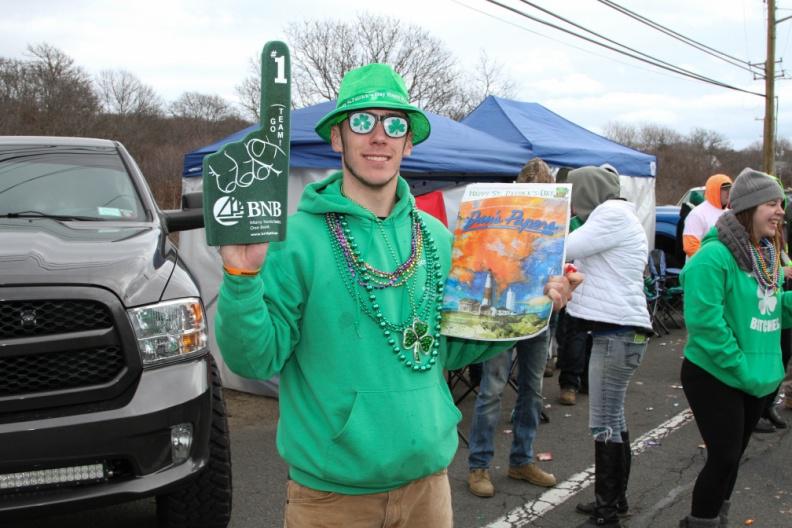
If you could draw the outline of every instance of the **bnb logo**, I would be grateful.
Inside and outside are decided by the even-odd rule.
[[[229,196],[225,196],[220,198],[214,203],[213,210],[213,214],[216,221],[223,226],[235,226],[243,217],[254,218],[263,217],[276,218],[282,215],[281,203],[277,201],[252,201],[246,202],[247,211],[241,201]]]
[[[225,196],[219,198],[215,203],[213,207],[213,216],[218,223],[225,226],[232,226],[237,224],[240,219],[244,217],[244,209],[242,203],[230,196]]]

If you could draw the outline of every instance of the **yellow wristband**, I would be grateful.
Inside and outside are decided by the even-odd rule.
[[[247,270],[235,268],[228,266],[224,265],[224,269],[228,274],[238,276],[255,276],[259,273],[261,268],[254,270]]]

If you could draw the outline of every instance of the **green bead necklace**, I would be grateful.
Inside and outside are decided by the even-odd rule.
[[[326,222],[331,235],[334,257],[346,289],[365,313],[380,329],[394,356],[413,372],[427,372],[437,362],[443,288],[441,271],[436,245],[418,211],[413,207],[411,213],[411,252],[407,259],[400,264],[396,253],[387,236],[381,220],[372,213],[381,235],[396,267],[394,272],[379,270],[363,260],[345,215],[338,213],[326,213]],[[385,317],[377,293],[388,289],[406,287],[410,305],[410,316],[406,321],[394,322]],[[420,298],[416,295],[416,273],[422,262],[425,266],[425,276]]]
[[[778,289],[779,281],[780,258],[775,251],[775,246],[765,238],[760,241],[761,247],[749,242],[749,248],[752,258],[752,265],[754,274],[759,284],[767,291],[774,292]],[[766,250],[767,258],[763,255]],[[770,260],[770,265],[767,264]]]

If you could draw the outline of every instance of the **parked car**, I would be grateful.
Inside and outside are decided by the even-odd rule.
[[[689,203],[681,206],[675,205],[666,205],[656,206],[655,243],[655,247],[663,250],[666,255],[667,266],[674,268],[680,268],[684,265],[686,257],[682,245],[682,234],[684,226],[682,217],[691,210]]]
[[[701,186],[699,187],[695,187],[688,189],[676,203],[677,206],[681,206],[686,203],[690,203],[693,207],[694,206],[698,205],[704,201],[705,197],[705,187]]]
[[[218,371],[208,349],[204,307],[195,281],[167,234],[204,225],[200,211],[160,211],[139,168],[125,148],[116,141],[76,138],[32,137],[0,137],[0,454],[0,520],[66,509],[155,496],[160,526],[225,528],[230,519],[232,493],[230,454],[225,406]]]
[[[691,209],[704,200],[705,187],[693,187],[684,193],[675,205],[664,205],[656,206],[655,241],[655,247],[663,250],[666,255],[667,265],[671,267],[681,268],[685,262],[685,255],[682,245],[682,235],[684,224],[680,223]]]

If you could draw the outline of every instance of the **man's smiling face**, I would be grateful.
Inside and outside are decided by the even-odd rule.
[[[402,157],[411,155],[412,149],[412,141],[410,132],[400,138],[392,138],[385,133],[384,123],[380,120],[381,116],[391,116],[408,117],[403,112],[385,109],[366,109],[365,112],[375,115],[378,120],[370,133],[366,134],[355,133],[350,128],[349,119],[345,120],[331,129],[331,145],[333,150],[342,154],[343,168],[345,176],[350,176],[363,186],[371,188],[381,188],[387,185],[396,178],[399,173]]]

